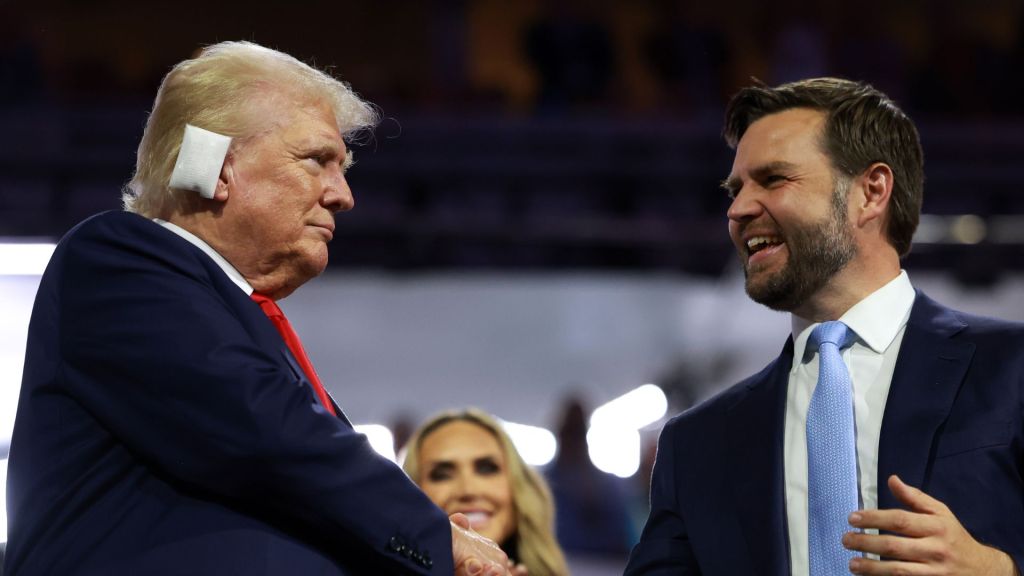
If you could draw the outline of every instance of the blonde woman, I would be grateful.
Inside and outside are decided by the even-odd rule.
[[[530,576],[566,576],[568,571],[564,557],[554,535],[554,508],[549,489],[541,476],[524,462],[505,431],[496,419],[481,410],[471,408],[460,411],[444,412],[429,419],[412,435],[404,450],[403,468],[434,502],[449,514],[459,512],[467,515],[474,530],[499,544],[513,561],[526,568]]]

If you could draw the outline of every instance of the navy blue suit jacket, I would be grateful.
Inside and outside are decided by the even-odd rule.
[[[452,574],[451,527],[445,515],[416,488],[396,465],[377,455],[344,417],[333,417],[320,406],[306,378],[265,314],[198,248],[153,222],[133,214],[111,211],[81,223],[60,242],[42,279],[31,318],[22,386],[10,452],[8,487],[9,540],[4,573],[8,576],[65,575],[233,575]]]
[[[945,503],[976,539],[1009,553],[1020,568],[1024,566],[1024,352],[1024,326],[962,314],[942,306],[918,292],[903,339],[883,417],[878,457],[879,508],[901,508],[886,486],[892,473]],[[663,430],[652,480],[651,513],[640,540],[631,555],[626,575],[785,575],[790,573],[784,491],[783,446],[786,393],[794,348],[790,339],[781,355],[761,372],[670,421]]]

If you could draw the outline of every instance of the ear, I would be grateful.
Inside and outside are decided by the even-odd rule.
[[[229,152],[226,156],[223,164],[215,187],[213,201],[223,202],[227,201],[231,191],[235,185],[235,180],[233,168],[233,154]]]
[[[893,171],[886,163],[876,162],[868,167],[862,174],[858,180],[861,185],[862,190],[856,199],[857,216],[856,221],[858,227],[863,227],[872,222],[883,225],[893,187]]]

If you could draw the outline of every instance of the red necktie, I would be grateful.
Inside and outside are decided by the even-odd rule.
[[[277,330],[305,373],[321,403],[330,414],[336,415],[335,409],[312,364],[304,350],[298,336],[283,313],[274,300],[264,295],[254,292],[251,297],[261,308]]]

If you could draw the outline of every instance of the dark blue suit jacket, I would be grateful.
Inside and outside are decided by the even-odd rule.
[[[451,535],[448,518],[415,487],[397,466],[377,455],[344,417],[333,417],[320,406],[304,374],[263,312],[199,249],[159,225],[134,214],[109,212],[83,222],[61,240],[41,281],[30,324],[22,387],[10,452],[8,487],[9,540],[4,573],[8,576],[65,575],[231,575],[452,574]]]
[[[976,539],[1009,553],[1020,568],[1024,563],[1024,326],[962,314],[942,306],[918,292],[902,343],[884,413],[878,457],[879,508],[901,508],[887,487],[887,478],[893,474],[944,502]],[[783,443],[786,393],[793,352],[791,339],[780,357],[756,375],[668,422],[662,433],[652,482],[651,513],[640,541],[631,554],[626,575],[784,575],[790,573],[784,494]]]

